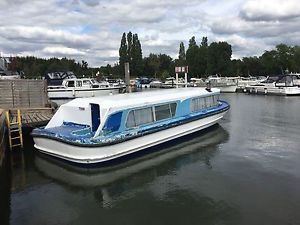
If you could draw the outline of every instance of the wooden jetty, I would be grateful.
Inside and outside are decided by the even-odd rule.
[[[51,108],[20,108],[21,115],[21,119],[22,127],[34,128],[37,127],[46,125],[52,117],[53,115],[53,109]],[[17,122],[17,109],[9,109],[10,121],[13,123]]]
[[[8,135],[10,142],[10,146],[15,145],[10,141],[16,139],[23,140],[22,134],[23,136],[22,130],[25,128],[29,128],[30,131],[33,128],[46,125],[52,117],[54,112],[50,106],[48,101],[47,90],[47,85],[45,80],[17,79],[15,80],[0,80],[0,89],[1,93],[0,98],[0,107],[5,115],[6,122],[2,120],[1,123],[5,123],[7,127]],[[16,132],[17,127],[22,127],[17,130],[19,132]],[[13,132],[19,133],[14,135]]]

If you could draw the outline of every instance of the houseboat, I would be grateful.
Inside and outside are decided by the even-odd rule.
[[[76,98],[89,97],[103,96],[118,93],[122,91],[123,87],[117,86],[110,86],[108,82],[97,82],[96,80],[89,78],[73,78],[71,79],[67,79],[63,80],[62,85],[54,86],[48,86],[48,96],[50,100],[71,100]]]
[[[246,92],[253,94],[264,94],[283,95],[287,95],[285,96],[294,95],[300,95],[300,79],[299,75],[290,74],[288,75],[271,76],[266,79],[266,80],[261,82],[254,85],[250,85],[246,87]]]
[[[170,89],[138,93],[129,93],[100,97],[76,99],[61,106],[46,127],[34,129],[32,133],[36,148],[41,152],[53,156],[69,161],[82,164],[90,164],[106,162],[135,153],[142,150],[146,151],[150,147],[190,134],[216,124],[224,115],[229,108],[229,104],[224,101],[219,100],[220,93],[219,89],[191,88],[183,88],[181,89]]]

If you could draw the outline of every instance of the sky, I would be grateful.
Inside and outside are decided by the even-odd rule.
[[[167,54],[174,58],[178,58],[179,45],[181,41],[188,47],[188,41],[192,36],[196,36],[196,40],[199,45],[203,36],[207,36],[209,43],[216,41],[226,41],[232,45],[233,58],[240,58],[248,56],[259,56],[266,50],[274,48],[277,44],[284,43],[290,45],[300,45],[300,7],[299,0],[177,0],[0,0],[0,55],[5,56],[33,56],[46,58],[53,57],[62,57],[73,58],[78,61],[85,60],[93,67],[118,63],[120,42],[122,34],[130,31],[138,34],[142,47],[144,57],[151,53],[160,54]]]

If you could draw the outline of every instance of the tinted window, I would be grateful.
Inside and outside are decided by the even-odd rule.
[[[165,105],[155,106],[155,112],[157,122],[159,120],[160,120],[164,119],[169,118],[171,117],[170,106],[168,103],[167,105]]]
[[[120,112],[116,113],[110,116],[107,121],[104,127],[105,130],[114,131],[120,130],[119,129],[121,123],[122,113],[123,112]]]
[[[174,116],[175,116],[177,103],[173,103],[171,104],[167,104],[163,105],[155,106],[155,111],[156,121],[158,121],[164,119],[170,118]]]
[[[68,81],[68,87],[74,87],[74,81]]]

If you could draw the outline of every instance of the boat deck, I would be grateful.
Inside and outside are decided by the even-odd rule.
[[[68,123],[64,123],[63,125],[58,127],[48,128],[47,131],[50,135],[51,134],[62,137],[72,140],[76,140],[80,138],[91,138],[94,136],[95,132],[91,132],[91,130],[90,126],[80,124]]]

